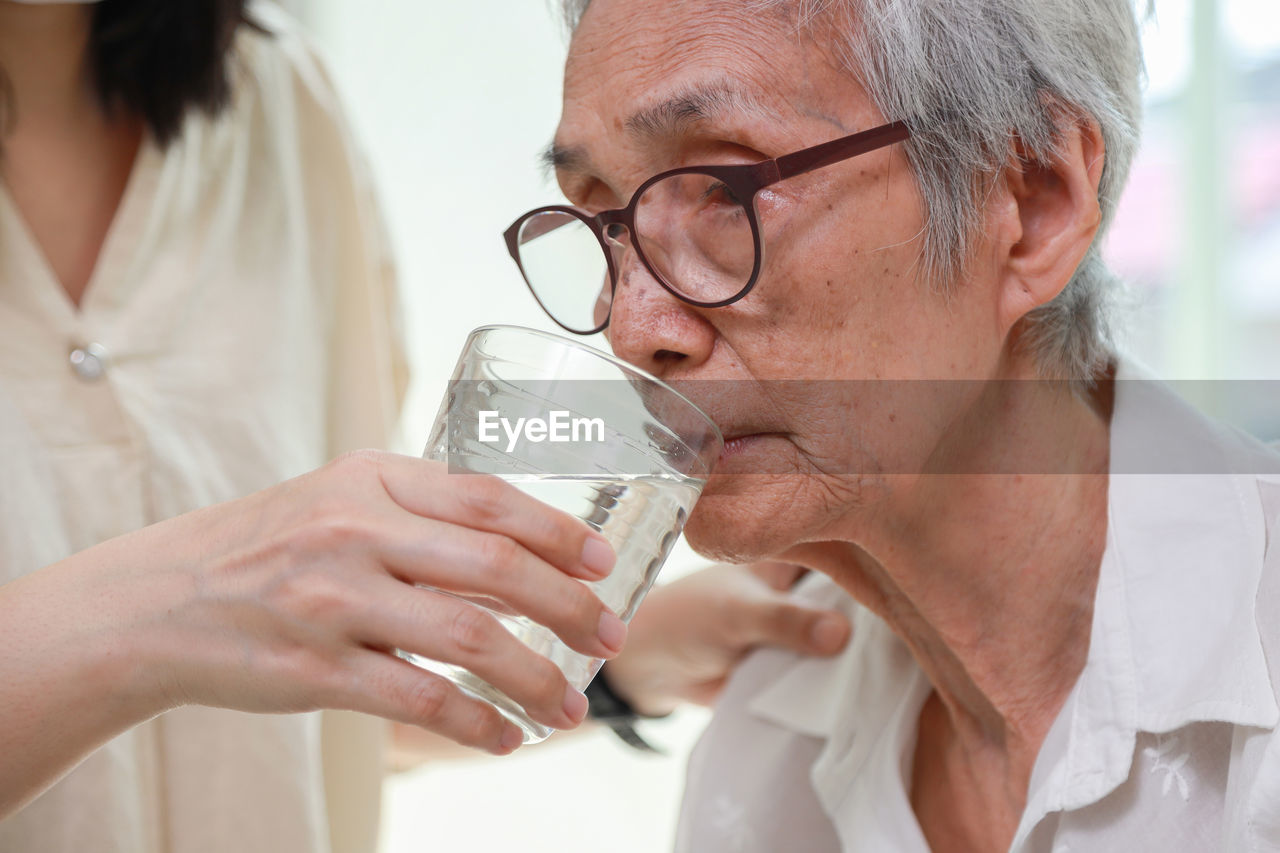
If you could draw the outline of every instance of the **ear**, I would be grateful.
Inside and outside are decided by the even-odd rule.
[[[993,201],[1000,200],[993,207],[999,281],[999,324],[1006,333],[1026,314],[1056,297],[1067,284],[1092,242],[1102,218],[1097,194],[1104,163],[1105,148],[1099,125],[1092,117],[1075,117],[1061,131],[1059,148],[1048,162],[1028,158],[1020,142],[1015,143]]]

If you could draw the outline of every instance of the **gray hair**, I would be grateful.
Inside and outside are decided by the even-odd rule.
[[[1137,20],[1130,0],[747,0],[757,11],[784,10],[801,26],[824,20],[834,25],[836,53],[886,117],[906,119],[912,133],[905,149],[928,213],[920,260],[922,279],[945,285],[960,278],[981,225],[983,197],[1009,156],[1016,138],[1027,161],[1050,161],[1061,147],[1063,125],[1088,115],[1098,122],[1105,147],[1105,161],[1098,192],[1102,220],[1092,245],[1061,294],[1027,316],[1020,341],[1043,375],[1088,381],[1112,354],[1111,309],[1121,286],[1100,258],[1099,245],[1111,221],[1138,142],[1141,114],[1140,81],[1143,72]],[[561,0],[567,26],[574,29],[591,0]]]

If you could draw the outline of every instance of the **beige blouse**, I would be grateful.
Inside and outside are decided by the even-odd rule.
[[[216,120],[191,115],[179,140],[164,151],[145,141],[79,310],[70,303],[8,196],[0,188],[0,584],[113,536],[212,503],[232,499],[311,469],[344,449],[387,445],[407,375],[394,327],[394,276],[365,170],[354,148],[329,79],[294,24],[274,6],[258,5],[254,14],[272,36],[242,30],[236,48],[234,105]],[[113,740],[21,812],[0,823],[2,853],[323,853],[368,848],[376,830],[379,728],[363,717],[265,716],[194,707],[170,712]],[[325,729],[329,795],[322,775],[321,731]]]

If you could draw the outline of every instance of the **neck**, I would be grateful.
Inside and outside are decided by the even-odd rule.
[[[999,771],[1002,783],[1023,796],[1039,746],[1085,664],[1095,590],[1106,530],[1109,401],[1099,396],[1087,401],[1052,383],[996,381],[985,387],[963,417],[947,430],[948,442],[932,455],[923,477],[889,477],[888,498],[867,517],[851,520],[840,541],[798,546],[784,557],[825,572],[890,625],[907,644],[934,687],[957,751]]]
[[[83,115],[88,104],[100,112],[92,86],[87,60],[92,8],[76,4],[31,5],[0,0],[0,69],[7,79],[10,91],[5,96],[13,101],[3,105],[3,112],[23,124],[65,123]]]

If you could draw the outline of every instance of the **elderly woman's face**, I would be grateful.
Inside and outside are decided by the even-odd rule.
[[[773,185],[756,197],[767,257],[760,278],[748,297],[727,307],[703,310],[678,301],[650,277],[631,252],[624,252],[608,335],[617,355],[666,379],[715,379],[699,400],[731,441],[686,530],[695,548],[722,558],[749,559],[851,530],[898,490],[899,479],[878,474],[918,470],[938,449],[963,401],[938,394],[902,394],[908,383],[778,383],[773,380],[863,380],[975,378],[991,374],[1003,343],[981,257],[950,299],[915,279],[925,214],[900,144]],[[641,182],[658,172],[687,165],[752,163],[901,118],[881,115],[853,79],[812,39],[798,34],[792,20],[747,11],[741,0],[594,0],[573,39],[566,68],[564,108],[555,143],[562,153],[556,175],[571,202],[592,211],[623,206]]]

